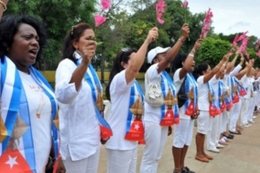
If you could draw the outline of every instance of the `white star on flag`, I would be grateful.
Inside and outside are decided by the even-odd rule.
[[[170,112],[169,114],[168,112],[167,117],[169,117],[170,119],[171,115]]]
[[[137,124],[135,124],[134,127],[135,130],[138,130],[140,126]]]
[[[7,156],[9,157],[9,160],[6,162],[5,163],[10,165],[11,170],[12,169],[14,165],[18,165],[18,163],[16,161],[17,157],[12,158],[11,156]]]

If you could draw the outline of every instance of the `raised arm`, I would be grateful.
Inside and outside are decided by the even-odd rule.
[[[222,75],[224,70],[225,70],[226,66],[226,65],[224,62],[221,67],[220,65],[220,68],[216,74],[216,78],[217,80],[221,78]]]
[[[252,68],[252,64],[247,62],[246,63],[246,67],[238,73],[235,75],[238,80],[239,80],[245,75],[249,76],[250,72]]]
[[[165,69],[169,64],[170,63],[171,63],[179,51],[184,42],[188,36],[190,32],[190,30],[188,24],[184,24],[181,29],[182,30],[182,34],[181,36],[171,49],[166,53],[166,58],[159,62],[158,67],[158,73],[160,73],[160,72],[165,70]]]
[[[226,63],[229,59],[230,55],[229,54],[225,54],[227,55],[224,55],[220,62],[208,73],[204,76],[204,81],[202,82],[206,83],[216,74],[219,72],[224,63]]]
[[[96,41],[90,40],[88,40],[83,48],[79,47],[79,53],[81,54],[82,58],[82,62],[76,69],[73,73],[71,79],[69,83],[75,83],[76,90],[78,91],[81,85],[82,80],[87,70],[88,66],[91,62],[92,59],[95,54],[96,48]]]
[[[126,69],[126,82],[128,83],[132,81],[135,78],[139,71],[146,57],[147,49],[150,43],[158,38],[158,28],[155,27],[151,29],[148,34],[147,37],[139,49],[129,60],[128,65]]]
[[[202,42],[202,39],[198,39],[195,43],[192,49],[188,55],[187,59],[188,58],[194,58],[194,56],[196,52],[200,47]],[[182,69],[180,71],[180,77],[179,75],[180,79],[183,79],[186,75],[188,73],[182,66]]]
[[[227,73],[229,74],[234,67],[235,67],[235,63],[239,55],[239,54],[237,51],[236,54],[234,58],[231,62],[228,63]]]
[[[0,21],[1,21],[3,13],[7,8],[7,5],[9,0],[0,0]]]
[[[244,58],[243,54],[241,54],[240,63],[228,74],[231,76],[235,76],[242,68],[242,66],[244,62]]]

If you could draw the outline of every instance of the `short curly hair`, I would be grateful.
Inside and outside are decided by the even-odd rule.
[[[37,55],[36,62],[40,59],[42,53],[42,49],[43,49],[47,42],[45,26],[43,24],[39,19],[34,17],[23,15],[17,16],[19,15],[8,15],[3,17],[0,23],[0,57],[2,58],[3,56],[8,54],[8,49],[12,46],[13,42],[13,39],[15,35],[18,31],[19,26],[22,24],[27,24],[33,27],[36,31],[39,37],[39,43],[40,49]]]

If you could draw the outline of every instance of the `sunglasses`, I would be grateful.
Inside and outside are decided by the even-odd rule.
[[[134,52],[134,50],[130,48],[122,48],[120,52],[120,62],[122,62],[124,58],[125,60],[126,56],[128,60],[129,59],[129,55],[133,52]]]
[[[127,52],[131,52],[133,50],[130,48],[122,48],[121,51],[125,53]]]

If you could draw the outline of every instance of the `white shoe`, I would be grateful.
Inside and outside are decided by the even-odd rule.
[[[217,143],[217,148],[224,148],[224,145],[218,144]]]
[[[221,151],[216,148],[213,149],[209,149],[208,151],[215,153],[219,153]]]
[[[248,121],[248,122],[252,124],[253,123],[255,123],[255,121],[252,120]]]
[[[224,140],[225,142],[229,142],[228,138],[224,136],[224,138],[223,136],[221,140]]]
[[[254,119],[258,116],[254,116],[252,118]]]
[[[247,124],[246,124],[242,126],[246,128],[249,127],[251,127]]]
[[[244,127],[251,127],[252,125],[248,123],[249,124],[244,125]]]

